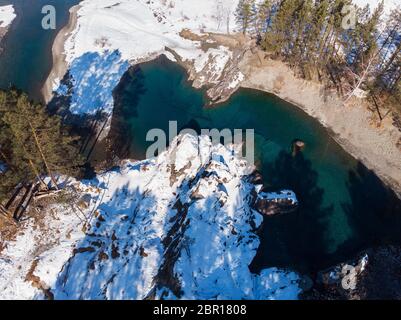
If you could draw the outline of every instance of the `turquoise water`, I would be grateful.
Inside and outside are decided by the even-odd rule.
[[[112,127],[115,144],[122,156],[143,160],[147,148],[151,143],[146,143],[146,135],[149,129],[160,128],[168,132],[168,121],[177,120],[179,128],[255,129],[258,168],[262,173],[268,190],[287,188],[293,189],[297,194],[301,203],[299,211],[294,214],[266,219],[260,231],[262,245],[252,266],[254,272],[269,266],[293,267],[303,271],[312,271],[346,259],[366,247],[387,242],[400,242],[399,232],[401,225],[399,204],[391,191],[386,189],[376,177],[342,149],[316,121],[295,107],[271,95],[253,90],[240,90],[225,104],[205,109],[207,102],[203,91],[193,89],[187,80],[187,75],[182,68],[162,57],[154,62],[144,64],[127,72],[114,92],[116,106]],[[291,156],[291,144],[296,138],[306,142],[306,148],[303,154],[295,157]]]
[[[42,99],[40,91],[52,67],[52,56],[51,52],[52,44],[57,33],[68,21],[69,13],[68,8],[80,2],[78,0],[0,0],[0,5],[13,4],[16,10],[17,16],[2,44],[5,49],[0,56],[0,88],[6,88],[13,85],[22,90],[29,93],[32,98],[38,100]],[[43,5],[53,5],[56,9],[56,30],[44,30],[41,26],[41,21],[44,16],[41,12]]]

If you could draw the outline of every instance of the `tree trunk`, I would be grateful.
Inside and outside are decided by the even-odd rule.
[[[37,178],[41,185],[44,189],[48,189],[47,185],[46,184],[41,177],[39,172],[36,168],[33,162],[31,161],[33,160],[29,160],[29,164]]]
[[[365,80],[370,70],[371,66],[373,62],[373,58],[372,57],[369,61],[368,65],[365,69],[357,84],[353,90],[349,93],[345,101],[344,100],[345,105],[354,95],[357,90],[358,90]]]
[[[30,122],[29,121],[29,125],[31,129],[37,147],[42,159],[44,163],[49,176],[50,176],[52,182],[57,190],[59,189],[56,182],[52,172],[49,166],[45,157],[38,138],[35,130]]]

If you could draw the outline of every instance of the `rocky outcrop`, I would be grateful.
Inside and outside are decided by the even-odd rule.
[[[298,207],[298,201],[295,194],[291,191],[285,190],[278,193],[265,193],[263,192],[259,193],[256,199],[254,208],[259,212],[264,215],[269,216],[284,214],[288,214],[292,213],[296,211]]]
[[[303,294],[303,298],[318,300],[401,300],[401,279],[400,275],[401,261],[401,248],[396,246],[384,246],[368,250],[362,253],[355,259],[320,272],[317,274],[313,288],[309,291]]]
[[[57,299],[291,299],[296,299],[301,289],[298,284],[300,278],[296,273],[275,268],[264,269],[260,274],[253,274],[248,270],[260,243],[256,232],[264,217],[253,208],[254,200],[261,190],[260,180],[255,179],[254,170],[245,160],[239,157],[234,146],[226,147],[211,144],[210,137],[178,136],[168,150],[155,159],[138,162],[124,162],[121,167],[97,176],[95,180],[72,183],[68,189],[76,198],[69,199],[66,206],[56,205],[41,223],[41,229],[29,224],[15,240],[5,243],[0,262],[0,278],[9,279],[0,293],[0,298],[45,298],[42,288],[46,288],[46,294]],[[71,229],[75,230],[75,236],[71,237]],[[76,228],[81,219],[83,226]],[[22,266],[16,273],[16,265]],[[27,241],[30,245],[23,247]]]
[[[81,242],[78,247],[93,249],[74,255],[65,266],[54,290],[55,298],[62,298],[151,299],[168,298],[201,299],[230,299],[235,298],[255,299],[272,297],[294,293],[292,282],[296,280],[295,274],[287,276],[285,272],[274,269],[264,271],[261,276],[250,274],[248,267],[256,252],[259,242],[255,232],[262,220],[260,215],[251,208],[252,192],[258,187],[249,182],[248,176],[253,170],[246,163],[233,155],[233,151],[220,146],[212,146],[208,137],[183,136],[178,138],[170,149],[154,161],[135,164],[137,172],[133,172],[131,163],[111,178],[107,192],[112,197],[99,208],[104,221],[90,231],[91,236]],[[270,283],[273,289],[268,289],[265,282],[274,274],[280,279],[281,285]],[[125,280],[129,278],[134,285],[128,289]],[[97,285],[88,287],[89,282]],[[118,186],[113,186],[119,179]]]

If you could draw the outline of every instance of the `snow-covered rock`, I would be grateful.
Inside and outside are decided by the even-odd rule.
[[[0,28],[7,28],[13,21],[16,17],[16,16],[13,5],[8,5],[4,6],[0,6]]]
[[[95,180],[80,182],[71,182],[69,189],[77,192],[80,201],[70,201],[65,205],[54,205],[38,226],[34,221],[30,220],[13,241],[4,241],[0,259],[0,299],[11,298],[31,299],[44,297],[44,293],[57,299],[142,299],[146,298],[185,299],[296,299],[300,291],[298,284],[299,278],[295,273],[274,268],[263,270],[260,275],[252,274],[248,268],[255,255],[260,242],[255,232],[263,217],[251,207],[260,187],[252,183],[251,174],[255,170],[236,154],[235,149],[212,144],[209,137],[178,136],[170,148],[157,158],[136,163],[126,162],[119,168],[100,175]]]
[[[195,73],[203,73],[196,80],[196,85],[217,84],[222,77],[224,69],[232,57],[232,53],[228,47],[211,42],[206,46],[202,46],[200,39],[206,32],[219,33],[235,32],[236,27],[234,11],[239,0],[154,0],[150,1],[146,0],[85,0],[80,3],[76,25],[64,44],[64,49],[69,71],[73,70],[71,75],[73,87],[70,93],[72,97],[70,109],[73,114],[92,114],[100,110],[110,114],[113,107],[112,86],[116,85],[130,65],[150,60],[162,54],[175,61],[171,51],[175,52],[181,60],[191,66]],[[230,88],[236,88],[244,77],[239,71],[232,74],[233,80]],[[62,95],[66,93],[64,85],[55,90],[57,94]],[[95,86],[86,97],[82,99],[82,91]],[[113,63],[112,67],[106,63]],[[107,86],[101,85],[107,82]]]

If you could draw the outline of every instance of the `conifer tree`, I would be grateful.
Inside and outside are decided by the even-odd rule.
[[[4,160],[10,168],[8,175],[15,175],[18,179],[22,174],[26,181],[37,179],[42,182],[42,175],[50,177],[53,187],[57,188],[57,183],[55,177],[56,174],[76,175],[79,171],[79,167],[82,163],[82,158],[79,154],[76,144],[77,138],[69,136],[62,126],[59,116],[50,116],[42,105],[31,102],[25,94],[13,90],[9,92],[0,92],[0,124],[2,128],[2,132],[0,136],[0,144],[2,147]]]
[[[258,36],[259,37],[261,37],[267,30],[268,24],[271,17],[272,1],[270,0],[263,0],[262,2],[257,5],[257,10],[255,19],[256,23],[255,29]]]
[[[274,17],[272,29],[267,30],[263,46],[265,49],[273,51],[276,55],[287,54],[291,47],[291,41],[293,33],[291,27],[293,23],[293,17],[294,13],[297,8],[298,0],[283,0],[280,5],[277,12]]]
[[[394,9],[384,28],[381,18],[384,5],[383,0],[378,3],[372,12],[368,6],[361,8],[354,5],[352,0],[270,0],[259,1],[255,24],[258,37],[263,33],[260,47],[287,62],[293,68],[300,72],[304,78],[325,81],[325,85],[334,86],[345,98],[345,103],[359,90],[368,91],[377,96],[389,96],[386,100],[399,105],[401,70],[401,9]],[[356,26],[349,28],[344,27],[344,20],[349,13],[348,8],[356,8]],[[267,28],[265,22],[269,21]]]
[[[246,34],[252,22],[254,15],[254,10],[255,0],[240,0],[237,7],[235,15],[237,24],[240,26],[241,30],[244,35]]]

